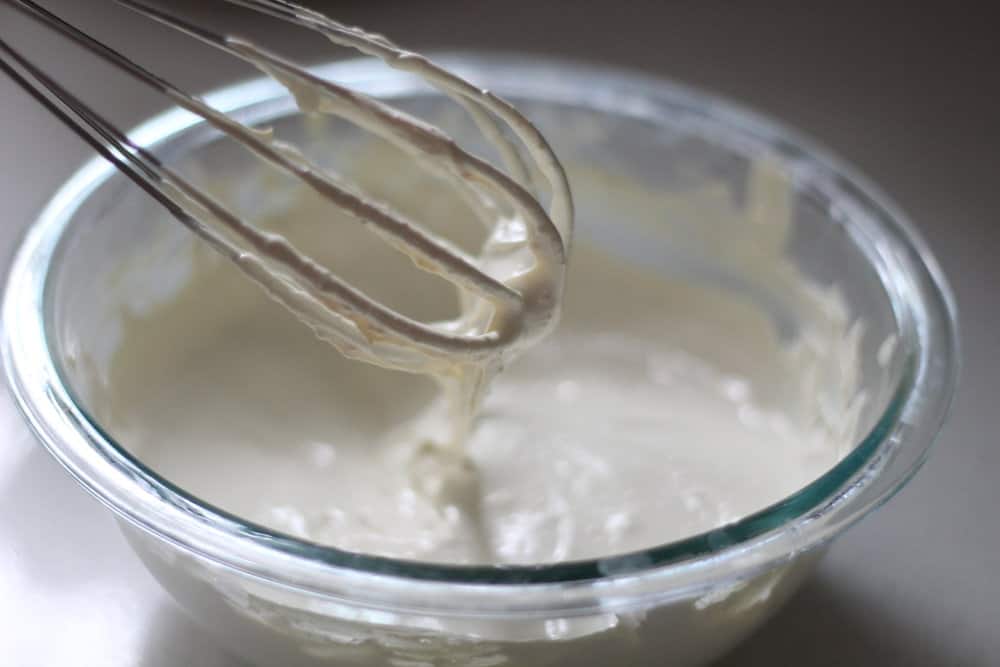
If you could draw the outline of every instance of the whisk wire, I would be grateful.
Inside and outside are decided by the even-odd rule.
[[[403,71],[418,72],[431,84],[457,101],[470,113],[484,135],[500,149],[504,160],[515,179],[526,184],[530,181],[528,170],[517,152],[485,111],[495,114],[506,123],[527,148],[546,179],[552,191],[551,217],[562,236],[563,246],[568,249],[572,239],[574,210],[568,180],[547,140],[516,108],[487,90],[479,88],[418,54],[401,49],[385,37],[342,24],[324,15],[287,0],[223,0],[231,4],[250,9],[318,32],[336,44],[352,48],[366,55],[377,57],[390,67]],[[115,0],[121,4],[136,4],[136,0]]]
[[[411,153],[419,154],[428,165],[443,173],[459,191],[466,187],[465,176],[470,170],[481,176],[481,185],[489,188],[488,197],[499,196],[521,212],[549,242],[549,250],[555,255],[561,255],[563,248],[558,233],[534,196],[513,179],[487,162],[458,148],[453,139],[440,130],[401,110],[392,108],[373,98],[320,78],[284,59],[243,40],[218,35],[136,0],[115,0],[120,4],[252,64],[280,80],[297,79],[329,93],[341,103],[327,110]],[[484,275],[474,276],[487,285],[469,280],[462,287],[482,296],[515,305],[515,297],[510,291]],[[483,192],[479,189],[467,200],[474,209],[481,213]],[[425,263],[431,261],[431,251],[421,258]],[[476,270],[462,267],[467,277]],[[452,255],[462,255],[458,249],[450,248]],[[418,238],[420,246],[431,243]],[[372,118],[380,119],[380,123],[371,123]],[[309,172],[318,173],[314,165]],[[486,211],[484,215],[496,217]]]
[[[0,38],[0,52],[7,57],[0,57],[0,68],[19,86],[101,155],[155,199],[182,223],[202,235],[202,225],[185,211],[172,196],[164,191],[163,167],[155,157],[135,144],[109,122],[57,82],[52,79],[18,51]],[[14,62],[24,73],[20,72],[8,59]]]
[[[572,222],[572,206],[564,173],[536,128],[506,103],[416,55],[404,52],[384,37],[341,25],[291,2],[271,0],[225,0],[321,32],[336,43],[352,47],[400,69],[413,69],[469,110],[479,129],[499,147],[512,176],[461,149],[445,133],[380,101],[325,80],[246,41],[219,35],[136,0],[115,0],[122,5],[256,65],[294,92],[294,82],[304,82],[326,93],[335,103],[322,108],[417,155],[450,180],[479,214],[488,218],[498,197],[523,215],[533,236],[532,251],[563,266],[566,246]],[[41,104],[158,201],[168,211],[304,319],[308,306],[301,295],[327,306],[325,329],[346,353],[404,370],[415,370],[414,361],[387,361],[373,351],[379,340],[409,348],[423,363],[446,358],[474,359],[511,344],[518,331],[458,332],[409,318],[377,302],[291,246],[284,238],[260,231],[162,163],[4,41],[0,40],[0,68]],[[412,258],[419,268],[435,272],[461,289],[509,310],[524,307],[520,292],[487,274],[452,244],[416,226],[386,206],[370,202],[307,159],[298,149],[242,124],[216,110],[30,0],[6,2],[198,116],[273,165],[295,177],[373,229],[384,241]],[[496,113],[525,143],[542,173],[548,178],[553,195],[551,219],[528,187],[524,161],[488,112]],[[224,238],[210,221],[223,225],[227,232],[286,270],[288,282],[267,281],[264,264]]]

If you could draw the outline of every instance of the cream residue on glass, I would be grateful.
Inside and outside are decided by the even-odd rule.
[[[800,324],[794,336],[781,332],[753,294],[675,277],[636,263],[599,237],[613,228],[604,220],[575,244],[559,328],[504,369],[492,385],[461,451],[427,445],[447,441],[452,417],[433,380],[345,359],[195,239],[156,249],[136,262],[162,261],[164,252],[180,267],[176,286],[155,298],[136,298],[125,315],[108,376],[94,395],[98,415],[116,437],[156,471],[209,503],[280,531],[351,551],[450,563],[539,563],[610,555],[668,542],[734,521],[784,498],[832,467],[850,448],[863,395],[857,395],[859,327],[852,326],[840,294],[809,282],[785,256],[791,213],[785,179],[764,160],[754,167],[743,206],[710,187],[684,195],[652,191],[593,164],[567,164],[577,200],[590,216],[614,215],[623,230],[651,226],[653,216],[697,210],[701,237],[669,240],[675,248],[702,246],[724,255],[726,267],[752,277],[763,292],[781,293]],[[428,322],[461,314],[463,303],[447,285],[417,270],[299,185],[281,184],[262,170],[258,179],[217,185],[219,194],[238,201],[242,193],[268,191],[267,204],[251,222],[269,232],[282,234],[386,304]],[[374,141],[352,148],[350,177],[365,191],[470,249],[482,244],[484,231],[468,225],[468,203],[419,171],[401,169],[398,150]]]

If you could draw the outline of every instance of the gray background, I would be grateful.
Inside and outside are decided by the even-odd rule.
[[[721,665],[988,665],[1000,663],[1000,534],[998,470],[996,380],[1000,375],[1000,334],[995,292],[1000,276],[1000,230],[994,223],[998,191],[998,58],[993,17],[972,7],[919,8],[915,5],[772,3],[586,1],[566,2],[437,2],[410,0],[402,2],[320,2],[338,18],[384,32],[409,46],[527,51],[643,69],[726,95],[800,127],[860,167],[911,213],[949,274],[962,310],[965,372],[952,416],[928,465],[897,499],[842,537],[805,589],[768,626],[723,661]],[[108,515],[35,446],[5,394],[0,400],[0,663],[14,667],[73,664],[100,666],[235,666],[184,618],[131,556]],[[0,76],[0,252],[6,253],[43,201],[86,155],[83,145]],[[247,69],[98,0],[46,2],[185,88],[201,90],[248,75]],[[164,106],[68,47],[41,38],[8,8],[0,8],[0,36],[21,46],[63,78],[86,90],[123,125],[130,125]],[[320,39],[280,24],[194,0],[170,3],[191,14],[263,40],[309,62],[336,54]]]

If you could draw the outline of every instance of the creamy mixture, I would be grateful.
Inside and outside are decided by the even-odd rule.
[[[590,240],[578,241],[566,281],[566,261],[573,229],[573,208],[563,170],[539,132],[502,102],[377,37],[337,27],[332,38],[420,74],[458,101],[503,157],[511,176],[457,147],[435,127],[344,88],[312,78],[244,41],[228,40],[228,48],[287,86],[304,112],[336,115],[376,136],[336,178],[266,130],[247,128],[190,98],[176,100],[280,170],[298,174],[293,184],[241,183],[269,195],[271,208],[233,217],[174,175],[172,192],[197,222],[188,224],[207,244],[176,247],[168,261],[183,273],[177,289],[130,304],[95,410],[116,436],[161,475],[216,506],[290,534],[356,552],[451,563],[538,563],[605,556],[659,544],[719,526],[766,507],[805,485],[836,462],[849,444],[862,398],[856,397],[858,329],[851,330],[839,296],[809,284],[783,256],[791,218],[786,183],[764,162],[753,167],[743,202],[708,192],[692,237],[743,289],[721,280],[695,282],[644,267],[618,252],[610,224],[629,225],[628,207],[644,201],[655,211],[663,205],[637,183],[615,182],[613,174],[577,169],[578,194],[609,215]],[[782,299],[798,325],[780,333],[764,301]],[[486,112],[503,117],[533,160],[534,174]],[[548,197],[536,200],[531,192],[536,181],[546,181]],[[683,253],[688,239],[677,238],[671,251]],[[137,257],[138,267],[157,265],[155,258]],[[563,325],[551,336],[562,305]],[[123,266],[121,284],[135,282]]]
[[[218,507],[284,532],[353,551],[455,563],[534,563],[602,556],[659,544],[725,524],[774,503],[826,471],[851,445],[857,413],[857,334],[838,295],[808,283],[784,257],[789,211],[785,184],[763,164],[750,181],[746,207],[706,192],[700,206],[706,240],[742,232],[750,242],[719,246],[728,267],[752,277],[763,290],[781,290],[801,323],[797,332],[780,334],[773,320],[749,293],[693,282],[643,267],[585,236],[575,244],[561,324],[554,334],[503,370],[488,394],[463,452],[427,445],[445,440],[450,419],[434,382],[422,376],[397,372],[345,359],[195,239],[169,251],[183,275],[178,289],[132,305],[122,328],[109,376],[97,395],[98,412],[113,433],[163,476]],[[427,321],[452,317],[460,309],[453,289],[414,268],[300,187],[259,182],[232,188],[273,188],[270,210],[260,211],[253,224],[284,235],[393,308]],[[470,229],[463,202],[450,195],[425,196],[432,184],[419,174],[383,178],[394,157],[374,149],[356,161],[352,180],[417,219],[434,221],[441,232],[471,248],[483,240]],[[592,212],[609,206],[626,226],[641,223],[642,211],[677,209],[677,201],[586,167],[570,168],[578,199]]]

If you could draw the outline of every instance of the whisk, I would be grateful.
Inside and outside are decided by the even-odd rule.
[[[388,244],[411,258],[418,268],[440,275],[458,289],[466,306],[458,320],[424,323],[386,307],[298,250],[282,237],[255,228],[144,149],[0,38],[0,69],[188,227],[348,356],[391,368],[413,372],[449,373],[459,368],[495,363],[550,330],[556,322],[573,222],[573,207],[566,175],[551,148],[535,126],[508,103],[377,34],[342,25],[315,11],[281,0],[223,0],[317,32],[338,44],[381,59],[387,66],[414,73],[462,106],[501,155],[505,171],[461,148],[445,132],[381,101],[322,78],[241,38],[219,35],[153,6],[132,0],[116,0],[119,4],[250,63],[288,87],[304,111],[333,114],[397,146],[455,188],[492,233],[478,256],[471,256],[379,202],[371,201],[336,175],[311,163],[299,149],[227,117],[30,0],[5,0],[9,4],[155,90],[295,178],[368,227]],[[546,181],[550,196],[548,211],[540,201],[531,167],[517,145],[505,133],[504,124],[524,146],[530,162]],[[490,274],[490,266],[520,266],[501,278]],[[527,251],[529,262],[510,260]]]

